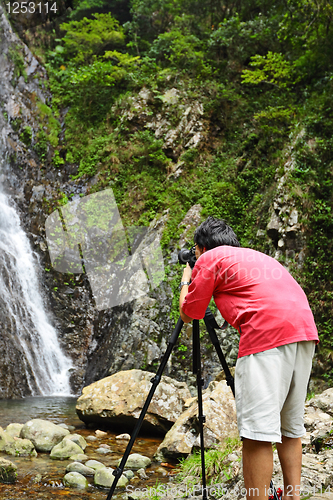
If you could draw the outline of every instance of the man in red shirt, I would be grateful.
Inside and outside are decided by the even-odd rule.
[[[243,442],[243,464],[244,480],[248,498],[267,499],[273,468],[272,442],[276,443],[284,479],[284,496],[294,500],[299,500],[302,454],[301,436],[305,433],[303,422],[304,406],[315,344],[318,340],[317,329],[306,297],[302,289],[283,266],[274,259],[264,254],[248,248],[241,248],[234,231],[221,220],[210,217],[197,228],[194,237],[197,261],[193,269],[187,264],[183,274],[180,297],[180,315],[184,322],[203,318],[212,297],[225,320],[240,332],[239,350],[235,374],[235,392],[238,430]]]

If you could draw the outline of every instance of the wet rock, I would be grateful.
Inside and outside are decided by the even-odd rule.
[[[44,452],[51,451],[54,446],[61,442],[63,438],[69,434],[69,431],[57,425],[47,421],[40,419],[34,419],[27,422],[22,428],[20,434],[21,438],[29,439],[34,445],[37,451]],[[78,451],[74,452],[72,454],[80,452]]]
[[[61,460],[70,458],[73,455],[77,454],[82,453],[83,450],[80,447],[80,446],[68,439],[64,438],[60,443],[53,447],[50,454],[50,458],[53,459],[59,459]]]
[[[112,450],[110,449],[99,447],[96,451],[96,453],[104,455],[111,453],[112,453]]]
[[[83,463],[88,461],[89,459],[90,458],[86,455],[81,453],[77,454],[76,454],[69,457],[69,459],[74,461],[77,462],[81,462]]]
[[[82,435],[76,434],[72,434],[65,436],[64,440],[65,439],[67,439],[75,443],[76,444],[84,451],[87,445],[86,441],[85,440]]]
[[[203,394],[203,412],[206,418],[204,426],[204,444],[207,449],[225,440],[230,437],[234,437],[238,435],[236,420],[235,403],[231,390],[224,381],[212,382]],[[195,398],[187,410],[179,417],[158,448],[156,455],[157,460],[163,460],[166,458],[178,458],[187,455],[192,452],[193,448],[200,446],[198,421],[198,412],[197,399]]]
[[[90,436],[92,435],[86,437],[87,441],[94,442],[98,441],[98,438],[95,436]]]
[[[102,468],[103,468],[107,467],[102,463],[98,461],[94,460],[88,460],[85,465],[95,470],[96,471]]]
[[[17,466],[10,461],[2,458],[0,458],[0,482],[3,483],[10,484],[15,482],[17,478]]]
[[[116,437],[117,440],[124,440],[128,441],[132,438],[131,437],[129,434],[125,433],[124,433],[122,434],[121,434],[117,436]]]
[[[79,462],[73,462],[66,467],[66,472],[76,472],[81,474],[85,476],[92,476],[95,474],[95,470],[91,468],[86,466]]]
[[[24,424],[14,423],[12,423],[7,426],[5,430],[6,433],[13,437],[19,437]]]
[[[125,467],[128,469],[134,469],[134,470],[148,467],[151,463],[151,462],[150,458],[140,454],[134,453],[130,454],[126,462]],[[120,459],[118,463],[118,467],[120,465],[121,459]]]
[[[5,447],[10,443],[13,442],[14,438],[0,427],[0,451],[4,451]]]
[[[107,436],[107,432],[99,430],[96,430],[95,433],[97,437],[103,437]]]
[[[110,468],[103,468],[98,470],[95,474],[94,479],[94,485],[106,488],[110,488],[115,478],[116,477],[112,474],[114,469]],[[129,482],[125,475],[122,475],[119,479],[117,483],[117,487],[120,488],[125,488]]]
[[[125,470],[123,473],[123,474],[129,481],[134,478],[135,475],[133,471],[131,470]]]
[[[64,485],[73,488],[84,489],[88,488],[89,484],[86,478],[81,474],[77,472],[70,472],[64,476],[63,481]]]
[[[9,455],[15,456],[30,457],[37,457],[37,453],[33,444],[30,440],[14,437],[13,440],[6,445],[3,451],[4,451]]]
[[[98,381],[83,389],[83,394],[77,400],[76,410],[80,419],[87,423],[93,422],[99,424],[122,427],[131,426],[138,419],[151,387],[152,373],[139,370],[128,370],[111,376]],[[169,429],[183,411],[185,401],[190,397],[190,393],[185,383],[179,382],[163,375],[161,381],[158,385],[142,426],[143,430],[153,430],[157,432],[164,432]]]
[[[150,477],[146,474],[146,472],[144,468],[141,468],[137,470],[136,473],[140,479],[142,479],[146,480]]]

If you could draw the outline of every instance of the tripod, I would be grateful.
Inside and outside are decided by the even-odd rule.
[[[160,365],[156,374],[151,380],[152,386],[143,407],[139,418],[120,463],[113,473],[115,477],[110,489],[106,500],[110,500],[116,488],[118,481],[122,474],[126,463],[147,411],[156,389],[161,379],[165,367],[171,354],[172,350],[175,345],[184,323],[180,317],[169,340],[167,348]],[[203,381],[201,373],[200,339],[199,330],[199,320],[193,320],[193,331],[192,335],[193,355],[193,372],[196,376],[197,389],[198,395],[198,415],[200,442],[202,477],[202,500],[208,500],[208,496],[206,481],[204,447],[204,429],[205,417],[203,413],[202,391]],[[218,329],[225,329],[228,325],[227,321],[220,328],[208,307],[204,319],[206,328],[220,361],[226,377],[226,382],[235,397],[234,379],[227,364],[219,343],[215,330]],[[273,496],[274,500],[279,500],[278,496],[272,482],[271,481],[270,487],[273,492]]]

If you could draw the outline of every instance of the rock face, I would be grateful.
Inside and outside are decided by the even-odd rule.
[[[139,370],[131,370],[118,373],[94,383],[83,389],[83,394],[78,399],[76,409],[79,418],[86,423],[102,424],[127,430],[128,427],[132,428],[140,414],[152,385],[150,381],[154,375],[152,373]],[[152,430],[156,432],[166,432],[177,419],[184,409],[185,401],[190,397],[190,393],[185,383],[179,382],[163,375],[150,404],[142,426],[143,430]]]
[[[19,213],[22,225],[39,260],[37,267],[46,308],[50,313],[50,321],[57,331],[59,343],[63,352],[73,363],[70,382],[73,393],[78,394],[83,386],[121,370],[138,369],[154,370],[161,359],[174,326],[170,313],[173,296],[169,283],[165,282],[146,297],[107,310],[96,311],[89,282],[84,274],[72,276],[56,272],[51,266],[45,231],[45,219],[61,203],[61,196],[65,196],[71,203],[90,193],[95,180],[71,179],[78,166],[66,164],[59,169],[52,162],[55,145],[41,144],[40,137],[41,132],[57,136],[57,127],[62,130],[59,135],[60,142],[63,135],[65,110],[60,113],[59,123],[48,106],[51,98],[45,85],[46,71],[13,31],[0,4],[0,185],[11,198],[11,202]],[[38,392],[38,387],[30,385],[34,375],[24,353],[12,339],[13,323],[9,316],[2,296],[0,296],[0,320],[2,327],[0,342],[0,398],[24,397]],[[149,118],[149,124],[157,137],[165,136],[165,147],[173,151],[176,158],[179,154],[178,148],[193,147],[202,140],[202,106],[198,101],[184,108],[179,125],[175,128],[169,123]],[[171,357],[164,373],[180,380],[188,380],[188,370],[183,367],[190,363],[191,352],[180,354],[176,352]],[[186,242],[192,226],[200,222],[200,205],[192,208],[183,223],[185,229],[182,242]],[[216,360],[212,363],[211,352],[206,350],[204,371],[210,381],[215,376],[218,364]],[[164,94],[165,109],[182,98],[174,88]],[[133,117],[134,121],[149,97],[144,91],[140,94]],[[162,232],[167,214],[151,224],[150,231]],[[176,177],[181,173],[181,164],[177,164],[176,170],[170,174]],[[177,266],[177,259],[170,264]],[[16,67],[19,59],[21,68]],[[15,368],[11,360],[15,358]]]
[[[212,382],[203,394],[203,413],[206,417],[206,421],[204,425],[204,442],[205,448],[209,448],[219,443],[224,441],[229,437],[236,437],[238,433],[236,421],[236,415],[234,398],[231,390],[223,380],[219,382]],[[200,447],[200,442],[198,422],[198,409],[197,398],[193,398],[190,402],[189,408],[180,416],[167,434],[157,450],[156,455],[157,459],[178,458],[190,454],[194,448]]]

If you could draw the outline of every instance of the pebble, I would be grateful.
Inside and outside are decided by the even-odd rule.
[[[105,432],[100,430],[96,430],[95,432],[96,436],[100,437],[104,437],[107,436],[107,432]]]

